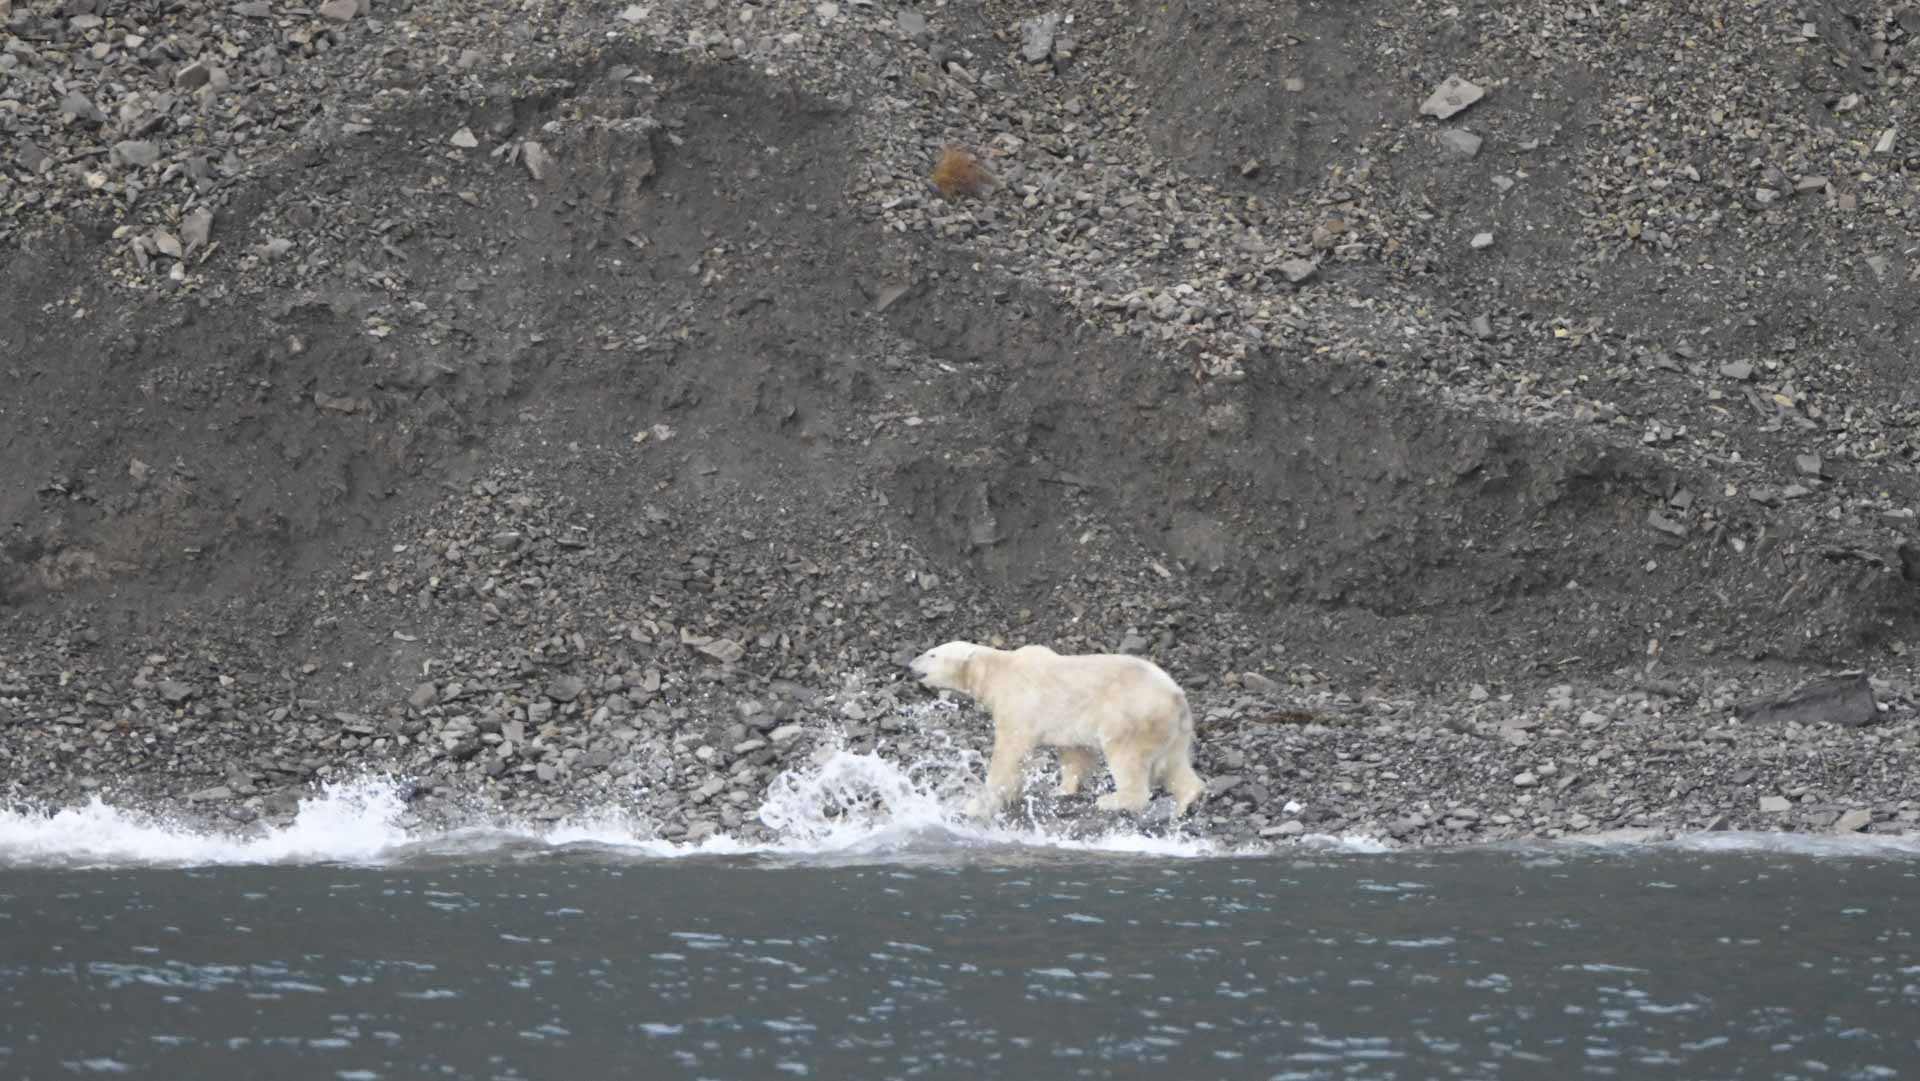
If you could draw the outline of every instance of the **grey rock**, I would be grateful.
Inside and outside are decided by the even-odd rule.
[[[896,25],[901,32],[910,38],[918,39],[925,36],[929,30],[926,17],[917,11],[903,10],[896,13]]]
[[[152,165],[160,159],[160,148],[150,141],[140,140],[128,140],[115,143],[112,149],[112,157],[120,163],[139,168],[143,168]]]
[[[1144,637],[1138,634],[1127,634],[1122,640],[1118,649],[1119,653],[1134,655],[1142,654],[1148,649],[1150,642]]]
[[[162,700],[171,705],[181,705],[195,696],[195,690],[191,685],[181,681],[173,680],[168,680],[161,683],[158,688]]]
[[[545,691],[546,696],[555,701],[564,703],[576,700],[585,688],[585,680],[573,675],[562,675],[551,681]]]
[[[788,743],[801,734],[802,726],[798,724],[786,724],[775,728],[768,734],[768,738],[773,744],[778,745]]]
[[[1280,692],[1282,688],[1277,682],[1257,672],[1246,672],[1241,675],[1241,684],[1248,691],[1257,694],[1275,694]]]
[[[1477,339],[1484,340],[1491,339],[1495,332],[1489,317],[1483,314],[1474,317],[1470,323],[1470,330]]]
[[[1871,825],[1874,817],[1870,811],[1856,808],[1847,811],[1841,814],[1831,827],[1833,832],[1843,834],[1857,832]]]
[[[1513,777],[1512,782],[1515,787],[1528,788],[1536,786],[1539,782],[1538,776],[1532,772],[1522,772]]]
[[[1047,61],[1053,52],[1057,33],[1063,18],[1059,13],[1048,13],[1023,20],[1021,24],[1022,44],[1022,54],[1027,63],[1038,64]]]
[[[1264,838],[1297,837],[1305,833],[1305,825],[1300,821],[1296,819],[1284,822],[1278,825],[1264,828],[1259,831],[1259,835]]]
[[[1493,245],[1495,238],[1493,232],[1482,232],[1474,234],[1470,241],[1470,248],[1477,250],[1483,250]]]
[[[337,23],[346,23],[352,20],[358,12],[359,0],[325,0],[318,8],[319,16]]]
[[[1217,797],[1237,787],[1242,781],[1242,777],[1235,775],[1220,775],[1207,780],[1207,795],[1209,799]]]
[[[220,785],[196,791],[188,794],[186,798],[191,802],[211,802],[233,798],[234,793],[227,785]]]
[[[60,110],[63,114],[72,116],[81,121],[97,125],[106,122],[107,116],[84,95],[76,91],[68,93],[62,102]]]
[[[1792,801],[1783,796],[1775,795],[1763,796],[1759,801],[1759,808],[1761,812],[1769,814],[1777,814],[1789,811],[1792,806]]]
[[[1484,89],[1456,75],[1451,75],[1422,104],[1419,111],[1423,114],[1442,120],[1448,119],[1481,100],[1485,93]]]
[[[438,698],[438,687],[431,681],[426,681],[417,685],[410,694],[408,700],[409,706],[417,710],[427,708],[435,704]]]
[[[1302,283],[1314,275],[1318,268],[1318,264],[1310,260],[1298,258],[1286,260],[1279,264],[1279,269],[1289,282],[1295,284]]]
[[[532,179],[538,182],[544,182],[555,173],[557,163],[555,158],[539,143],[529,140],[522,144],[521,158]]]
[[[208,207],[200,207],[187,214],[181,225],[181,239],[188,254],[206,246],[209,242],[213,219],[213,212]]]
[[[717,638],[696,647],[701,653],[723,664],[735,664],[744,657],[746,650],[744,646],[734,640],[723,638]]]
[[[1744,722],[1760,724],[1807,724],[1826,723],[1850,727],[1864,726],[1878,720],[1879,714],[1869,676],[1865,671],[1857,671],[1812,682],[1784,697],[1747,703],[1735,711]]]
[[[1482,147],[1483,141],[1481,137],[1465,129],[1451,128],[1441,132],[1438,138],[1440,143],[1450,150],[1470,159],[1476,157]]]
[[[1660,532],[1679,538],[1684,538],[1688,536],[1689,530],[1684,524],[1664,514],[1658,510],[1649,511],[1647,522],[1652,528]]]
[[[1796,468],[1801,475],[1817,477],[1822,476],[1823,463],[1821,457],[1817,454],[1807,453],[1796,455],[1795,460]]]
[[[706,820],[696,820],[689,823],[683,838],[688,843],[698,843],[718,834],[719,828],[716,823]]]
[[[1754,365],[1748,361],[1742,360],[1721,365],[1719,370],[1723,376],[1738,381],[1748,381],[1754,373]]]

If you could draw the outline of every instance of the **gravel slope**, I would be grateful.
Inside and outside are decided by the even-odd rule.
[[[1914,829],[1915,407],[1908,362],[1920,340],[1918,9],[1888,4],[1297,4],[487,3],[69,3],[12,3],[0,63],[0,305],[0,525],[0,761],[13,799],[54,806],[97,793],[247,821],[284,816],[315,780],[399,769],[425,818],[623,806],[669,837],[762,832],[752,813],[773,777],[837,746],[913,761],[943,754],[941,731],[984,749],[984,722],[899,685],[897,664],[932,641],[960,637],[1149,653],[1187,685],[1204,717],[1199,767],[1216,790],[1192,828],[1230,840],[1350,831],[1434,843],[1637,828]],[[1829,671],[1869,669],[1872,687],[1791,722],[1737,712]],[[947,144],[968,148],[991,178],[972,193],[940,194],[928,173]],[[1421,106],[1452,75],[1482,92],[1456,114]],[[1094,816],[1071,801],[1035,810],[1078,829]]]

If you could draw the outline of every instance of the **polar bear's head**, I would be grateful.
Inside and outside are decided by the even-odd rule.
[[[984,647],[965,641],[951,641],[927,650],[909,662],[909,669],[922,685],[935,690],[954,690],[971,693],[970,668]]]

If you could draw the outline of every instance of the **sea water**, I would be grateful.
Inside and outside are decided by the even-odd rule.
[[[1333,836],[1235,852],[1175,832],[1086,835],[1031,821],[982,828],[959,816],[968,778],[944,766],[834,751],[773,782],[759,815],[780,839],[750,846],[722,836],[676,846],[615,808],[552,826],[496,821],[453,831],[410,830],[397,787],[377,779],[318,791],[290,825],[241,836],[201,832],[97,803],[56,813],[0,813],[0,1076],[31,1081],[96,1074],[178,1079],[1009,1078],[1890,1078],[1920,1076],[1920,849],[1901,840],[1710,834],[1658,842],[1564,843],[1415,851]]]

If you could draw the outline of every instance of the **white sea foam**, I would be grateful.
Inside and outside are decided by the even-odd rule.
[[[0,811],[0,866],[90,867],[332,863],[385,866],[429,859],[483,859],[495,854],[562,849],[628,859],[753,855],[842,862],[881,862],[899,859],[962,861],[983,851],[1032,854],[1110,853],[1147,857],[1194,857],[1259,854],[1270,849],[1234,851],[1175,829],[1144,832],[1125,824],[1092,833],[1020,813],[993,824],[972,821],[962,811],[983,773],[977,753],[951,747],[902,764],[884,750],[865,754],[827,745],[807,761],[774,778],[756,815],[774,837],[749,841],[722,831],[692,843],[660,839],[652,823],[617,805],[600,808],[554,823],[524,824],[494,817],[448,831],[411,827],[400,781],[384,776],[329,784],[300,802],[292,822],[242,832],[207,830],[170,817],[124,809],[101,799],[53,811]],[[1338,839],[1319,838],[1321,846],[1340,847]]]
[[[1309,851],[1361,854],[1391,853],[1397,846],[1366,837],[1310,835],[1291,842],[1236,849],[1162,823],[1144,830],[1126,821],[1094,829],[1089,822],[1055,821],[1028,808],[991,823],[976,822],[962,811],[985,770],[977,752],[950,746],[906,761],[886,748],[858,753],[830,744],[772,780],[756,816],[773,836],[748,839],[724,831],[693,842],[662,840],[653,823],[616,803],[554,823],[527,824],[499,818],[481,819],[454,830],[412,826],[399,780],[375,777],[326,785],[302,801],[292,821],[242,832],[207,830],[167,817],[120,808],[100,799],[55,811],[0,811],[0,866],[114,867],[329,863],[388,866],[424,860],[481,859],[563,850],[595,858],[639,860],[756,855],[825,863],[962,862],[978,858],[1071,858],[1080,854],[1161,858],[1285,855]],[[1920,855],[1920,837],[1730,832],[1625,831],[1549,842],[1511,842],[1494,846],[1523,853],[1594,851],[1626,854],[1653,849],[1699,852],[1775,853],[1813,858],[1908,857]]]

